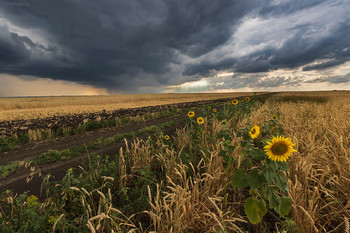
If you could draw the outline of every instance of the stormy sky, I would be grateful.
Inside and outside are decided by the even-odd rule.
[[[196,0],[5,0],[0,0],[0,96],[90,94],[183,92],[258,91],[350,89],[350,0],[214,0],[208,1]]]

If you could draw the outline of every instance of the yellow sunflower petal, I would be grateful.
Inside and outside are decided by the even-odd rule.
[[[296,144],[292,142],[290,138],[285,138],[281,136],[276,136],[270,141],[272,142],[267,142],[267,144],[264,148],[265,153],[269,159],[273,160],[274,161],[285,161],[290,157],[292,153],[297,151],[292,147]]]

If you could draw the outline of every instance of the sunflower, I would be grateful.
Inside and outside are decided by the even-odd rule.
[[[246,102],[247,101],[250,101],[250,97],[245,97]]]
[[[233,106],[234,105],[237,105],[238,103],[238,99],[237,101],[236,99],[232,101]]]
[[[188,112],[188,117],[191,117],[189,118],[194,117],[195,113],[193,111],[189,111],[191,112]]]
[[[294,143],[293,143],[289,137],[285,138],[280,136],[275,136],[271,141],[271,142],[268,141],[266,146],[264,148],[265,153],[268,157],[270,159],[274,161],[286,161],[292,153],[297,151],[292,147],[296,144]]]
[[[213,110],[214,113],[218,111],[217,110],[215,107]]]
[[[169,136],[167,135],[165,135],[164,138],[165,140],[169,140]]]
[[[198,125],[199,124],[203,124],[204,123],[204,119],[202,117],[198,117],[197,120]]]
[[[209,111],[211,108],[211,106],[208,106]]]
[[[260,129],[259,126],[255,125],[254,128],[253,126],[249,132],[250,137],[253,139],[257,138],[260,133]]]

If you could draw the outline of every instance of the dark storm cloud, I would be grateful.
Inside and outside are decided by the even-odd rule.
[[[275,4],[269,5],[267,4],[258,12],[262,15],[269,16],[273,16],[277,14],[284,15],[287,13],[291,13],[299,11],[301,9],[305,9],[313,7],[318,5],[325,2],[323,1],[325,0],[307,0],[309,1],[301,0],[294,0],[292,1],[275,1],[280,3],[279,4]]]
[[[17,35],[9,32],[6,28],[0,27],[0,61],[1,67],[6,64],[16,64],[21,61],[28,58],[29,57],[29,53],[27,52],[25,47],[23,43]]]
[[[343,76],[332,76],[320,78],[318,78],[311,80],[306,81],[306,83],[322,83],[324,82],[336,84],[343,83],[349,83],[350,81],[350,73],[347,74]]]
[[[315,30],[314,25],[297,23],[291,35],[283,31],[289,38],[280,46],[267,46],[241,56],[212,58],[209,54],[217,50],[231,40],[232,36],[247,17],[256,17],[262,19],[287,16],[299,11],[316,7],[326,7],[331,4],[342,4],[342,1],[303,1],[299,0],[281,1],[270,1],[216,0],[205,3],[201,0],[137,0],[119,1],[105,0],[101,1],[65,0],[58,1],[50,0],[26,0],[24,5],[4,4],[0,5],[0,17],[6,18],[11,24],[23,29],[34,30],[42,41],[17,31],[10,25],[0,27],[0,73],[46,77],[58,80],[67,80],[117,90],[134,90],[146,86],[165,86],[169,84],[178,84],[199,79],[201,75],[211,75],[213,71],[228,70],[245,73],[257,73],[282,68],[293,68],[305,65],[318,59],[329,59],[328,63],[304,67],[304,69],[320,69],[326,66],[338,65],[349,60],[350,43],[348,39],[350,34],[349,17],[345,15],[336,27],[325,25],[326,30],[331,30],[329,35],[316,40],[307,36],[307,32]],[[265,42],[258,36],[246,40],[252,45]],[[259,85],[274,85],[284,80],[279,79],[269,84]],[[261,34],[266,29],[261,28]],[[331,14],[328,21],[332,21]]]
[[[319,70],[326,69],[330,67],[331,67],[345,63],[348,59],[341,59],[339,60],[333,60],[325,62],[322,62],[318,64],[305,66],[302,70],[304,71],[315,70]]]
[[[348,4],[344,1],[329,2],[325,1],[289,1],[275,6],[262,7],[257,16],[261,20],[270,20],[269,24],[263,24],[263,28],[257,27],[252,30],[260,30],[250,38],[243,34],[248,44],[252,47],[256,45],[264,45],[269,41],[263,37],[270,37],[263,32],[269,30],[269,27],[277,27],[275,31],[276,35],[270,41],[281,44],[278,46],[268,46],[240,57],[231,57],[219,59],[214,61],[204,59],[200,62],[194,65],[188,64],[183,74],[188,75],[193,75],[197,73],[204,75],[217,68],[221,69],[227,69],[239,72],[251,73],[258,72],[266,72],[283,68],[291,69],[305,66],[302,70],[320,70],[336,66],[344,63],[350,60],[350,42],[348,38],[350,37],[350,16],[345,12],[338,22],[333,19],[334,15],[329,14],[325,11],[326,18],[320,17],[325,22],[319,22],[317,18],[313,19],[314,15],[318,14],[317,10],[330,8],[336,6],[340,8],[343,7],[350,9]],[[308,15],[300,13],[293,17],[293,13],[298,11],[303,12],[308,10],[312,13],[310,22],[302,22],[308,20]],[[306,65],[322,59],[326,59],[330,61],[314,65]],[[285,17],[289,20],[279,26],[280,21],[286,20]],[[233,56],[237,51],[232,50]],[[312,7],[319,7],[313,11]],[[300,22],[293,22],[293,20],[300,20]],[[278,40],[279,36],[285,40]],[[276,21],[271,21],[274,16]],[[298,19],[303,16],[303,20]]]
[[[21,36],[15,33],[6,32],[4,40],[0,41],[1,63],[0,72],[18,75],[32,75],[57,79],[62,79],[111,88],[132,88],[135,77],[149,73],[147,82],[166,84],[170,78],[166,74],[170,72],[169,63],[179,64],[183,62],[176,57],[175,50],[190,57],[196,57],[206,53],[225,42],[233,33],[234,26],[250,9],[252,2],[225,0],[211,1],[209,5],[197,0],[160,0],[144,1],[140,0],[120,1],[57,1],[37,0],[31,1],[24,7],[17,7],[10,5],[2,5],[0,12],[13,24],[20,27],[41,29],[44,33],[43,37],[49,40],[51,47],[58,49],[60,53],[52,51],[47,53],[44,60],[34,56],[34,47],[40,46],[45,50],[45,45],[38,45],[29,38]]]
[[[235,59],[234,58],[230,58],[213,63],[208,63],[204,62],[194,66],[188,65],[183,74],[192,75],[197,73],[204,74],[217,67],[220,69],[230,69],[239,72],[251,73],[260,72],[267,72],[272,70],[276,70],[280,68],[296,68],[302,66],[319,59],[335,59],[328,62],[324,62],[317,65],[304,66],[303,71],[314,70],[320,70],[342,64],[350,60],[350,44],[348,38],[350,35],[350,25],[348,21],[347,23],[342,25],[335,33],[319,41],[311,41],[306,39],[302,39],[303,36],[301,32],[296,35],[283,45],[283,47],[274,49],[270,48]],[[304,30],[302,27],[300,31]]]

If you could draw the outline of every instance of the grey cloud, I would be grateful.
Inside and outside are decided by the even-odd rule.
[[[329,20],[322,24],[316,26],[312,24],[297,24],[293,26],[293,22],[290,22],[291,27],[290,31],[285,31],[282,27],[279,33],[285,33],[284,37],[289,38],[280,46],[273,47],[267,46],[258,51],[254,51],[244,57],[219,59],[215,61],[203,59],[199,63],[191,65],[187,65],[184,74],[189,75],[198,74],[206,74],[217,67],[223,69],[230,69],[239,72],[251,73],[258,72],[266,72],[282,68],[292,69],[304,66],[304,71],[315,69],[320,70],[336,66],[344,63],[350,60],[350,44],[348,39],[350,36],[350,18],[347,13],[338,23],[334,25],[332,19],[333,15],[329,15]],[[296,11],[322,5],[330,7],[339,4],[338,8],[345,7],[350,8],[345,2],[339,1],[334,2],[320,1],[311,1],[307,4],[300,1],[289,1],[276,6],[264,8],[259,12],[258,16],[262,19],[275,16],[288,15]],[[316,65],[307,65],[321,59],[327,59],[331,61]],[[246,38],[253,46],[260,41],[255,38]],[[310,36],[310,33],[329,33],[322,37]],[[260,29],[263,33],[264,28]]]
[[[17,36],[19,41],[15,47],[16,51],[5,50],[4,42],[0,44],[3,54],[12,54],[12,58],[8,55],[2,59],[12,65],[5,67],[0,67],[0,72],[18,75],[35,75],[41,77],[47,77],[91,84],[112,89],[134,89],[139,77],[150,77],[150,79],[144,78],[143,86],[149,83],[159,83],[165,85],[173,79],[166,74],[171,72],[170,64],[182,64],[175,54],[176,49],[189,57],[196,57],[204,54],[225,42],[231,35],[235,25],[251,8],[255,1],[248,3],[244,1],[218,0],[205,4],[201,1],[185,0],[174,1],[170,0],[160,0],[144,1],[140,0],[122,1],[50,1],[39,0],[33,1],[26,7],[3,7],[0,12],[14,24],[24,28],[37,28],[45,32],[45,36],[50,40],[51,44],[65,52],[65,56],[52,53],[50,59],[35,60],[30,58],[36,45],[28,38]],[[24,49],[25,42],[32,45],[32,49]]]
[[[299,86],[303,82],[301,77],[293,78],[289,77],[277,76],[279,77],[274,77],[263,79],[260,80],[253,85],[253,87],[272,87],[289,86]]]
[[[0,27],[0,63],[2,67],[10,65],[14,63],[18,63],[29,57],[29,53],[24,45],[13,33],[9,32],[6,28],[2,27]]]
[[[266,74],[263,73],[259,74],[250,74],[240,73],[234,75],[233,78],[232,84],[235,86],[241,87],[260,88],[279,87],[284,86],[299,86],[303,81],[301,77],[286,77],[282,76],[270,77],[266,77]]]
[[[297,11],[301,9],[305,9],[310,8],[316,6],[325,2],[324,0],[307,0],[309,1],[301,0],[296,0],[292,1],[274,1],[280,3],[276,4],[267,4],[262,7],[259,12],[262,15],[266,15],[271,16],[276,15],[278,14],[283,15],[287,13],[292,13]]]
[[[231,70],[235,72],[250,73],[266,72],[281,68],[294,68],[308,64],[316,59],[326,59],[342,62],[348,61],[350,48],[348,40],[350,32],[349,17],[344,18],[328,37],[315,41],[304,37],[304,32],[313,30],[313,25],[296,25],[296,34],[290,36],[289,40],[280,47],[267,47],[242,57],[214,59],[205,55],[227,43],[246,15],[254,15],[263,19],[280,15],[288,15],[303,9],[307,9],[335,1],[291,1],[284,1],[276,5],[270,5],[271,1],[216,0],[206,3],[200,0],[154,0],[104,1],[36,0],[23,7],[0,5],[0,15],[19,27],[38,30],[49,43],[44,46],[29,36],[14,32],[11,28],[0,28],[0,72],[16,75],[29,75],[88,84],[113,90],[136,91],[145,87],[163,87],[170,84],[179,84],[184,82],[197,80],[202,76],[212,75],[214,71]],[[260,80],[258,76],[250,75],[247,79],[234,78],[231,84],[238,87],[250,86]],[[267,83],[262,82],[255,85],[276,85],[280,82],[293,82],[281,78]],[[186,62],[177,55],[179,54],[190,57],[192,62]],[[322,69],[321,65],[317,67],[303,67],[307,69]],[[334,66],[336,62],[322,65]]]
[[[305,71],[314,70],[319,70],[326,69],[330,67],[336,66],[344,63],[348,60],[346,59],[343,59],[339,60],[333,60],[313,65],[308,65],[302,68],[304,69],[301,70]]]
[[[345,74],[347,75],[341,76],[331,76],[319,78],[314,79],[306,81],[304,82],[307,83],[322,83],[324,82],[336,84],[341,83],[349,83],[350,81],[350,73]]]

